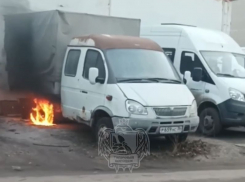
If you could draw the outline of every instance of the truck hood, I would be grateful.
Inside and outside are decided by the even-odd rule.
[[[118,85],[127,98],[138,102],[145,106],[166,106],[187,105],[191,105],[194,99],[193,95],[192,94],[186,86],[186,85],[181,84],[177,84],[155,83],[120,83]]]
[[[233,88],[242,92],[245,93],[245,79],[241,78],[231,78],[221,77],[218,79],[222,80],[225,85],[228,85],[229,88]]]

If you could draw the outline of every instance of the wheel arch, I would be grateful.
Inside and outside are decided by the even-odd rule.
[[[112,111],[108,108],[103,106],[100,106],[98,107],[94,110],[92,114],[90,126],[91,126],[93,129],[95,125],[96,127],[96,123],[97,123],[99,118],[106,117],[110,117],[110,119],[113,115]]]
[[[198,115],[200,116],[201,111],[205,108],[210,107],[215,108],[218,112],[220,117],[221,115],[220,114],[220,110],[217,105],[217,104],[211,101],[203,101],[203,102],[199,104],[198,109]]]

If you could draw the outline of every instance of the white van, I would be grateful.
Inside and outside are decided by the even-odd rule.
[[[219,133],[222,128],[233,126],[245,126],[245,71],[244,67],[245,61],[245,55],[240,46],[230,37],[226,34],[221,32],[189,26],[181,25],[156,25],[158,26],[143,27],[141,31],[141,36],[145,38],[149,38],[159,44],[164,50],[185,82],[196,98],[198,106],[198,113],[200,117],[200,131],[207,135],[211,136]],[[195,78],[197,77],[201,77],[201,81]]]
[[[244,52],[245,54],[245,47],[241,47]]]
[[[84,123],[92,127],[97,135],[99,130],[103,127],[112,128],[119,124],[120,119],[125,118],[129,120],[129,124],[133,129],[140,128],[144,129],[150,135],[177,135],[180,140],[185,140],[189,132],[195,132],[199,123],[199,118],[197,115],[197,109],[196,102],[193,95],[182,81],[175,69],[162,51],[161,47],[151,40],[134,37],[121,36],[99,35],[91,35],[73,39],[68,47],[64,62],[62,77],[61,90],[62,110],[65,117]]]

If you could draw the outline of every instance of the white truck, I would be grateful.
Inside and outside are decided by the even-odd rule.
[[[88,125],[94,129],[96,137],[101,127],[112,128],[119,124],[120,119],[125,118],[133,129],[139,128],[143,129],[150,135],[156,136],[160,135],[169,137],[174,135],[181,141],[185,140],[190,132],[195,132],[199,123],[199,118],[197,114],[197,105],[193,95],[182,81],[171,63],[163,52],[160,46],[151,40],[136,37],[139,33],[140,21],[138,20],[69,13],[57,11],[33,13],[18,15],[10,15],[5,17],[6,23],[6,30],[5,45],[7,56],[7,62],[12,89],[29,89],[40,94],[48,93],[60,96],[63,116]]]
[[[141,29],[141,37],[148,38],[158,43],[169,57],[180,75],[194,95],[198,104],[198,114],[200,117],[200,131],[209,136],[218,135],[223,128],[234,126],[245,126],[245,54],[239,45],[229,36],[223,32],[200,28],[194,26],[182,25],[165,25],[147,26]]]

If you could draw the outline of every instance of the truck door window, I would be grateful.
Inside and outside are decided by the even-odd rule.
[[[199,67],[202,68],[203,72],[203,81],[211,84],[215,84],[204,67],[198,56],[195,53],[191,52],[183,51],[181,55],[180,71],[183,76],[186,71],[190,71],[192,73],[195,67]]]
[[[67,57],[65,68],[65,76],[75,77],[76,76],[78,64],[81,52],[80,50],[70,50]]]
[[[171,61],[174,62],[175,55],[175,51],[177,51],[173,48],[163,48],[165,55],[168,56]]]
[[[89,73],[89,69],[92,67],[98,68],[99,72],[99,78],[105,78],[105,69],[103,60],[101,55],[100,52],[93,50],[88,50],[86,55],[84,67],[83,76],[84,78],[88,79]]]

